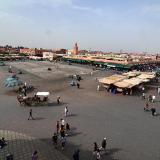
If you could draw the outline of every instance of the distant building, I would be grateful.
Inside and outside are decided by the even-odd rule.
[[[51,61],[53,60],[56,55],[55,53],[51,52],[44,52],[42,53],[43,55],[43,59],[47,59]]]
[[[0,46],[0,52],[4,52],[15,53],[19,53],[19,51],[20,51],[18,47],[14,47],[6,45],[7,46],[2,47],[4,46]]]
[[[78,54],[87,54],[89,52],[86,50],[80,50],[79,49]]]
[[[8,51],[8,52],[13,53],[20,53],[20,49],[18,48],[10,48]]]
[[[35,55],[36,51],[35,53],[36,50],[35,49],[23,48],[25,49],[20,49],[20,53],[23,53],[31,56]]]
[[[67,53],[67,55],[69,55],[73,54],[73,50],[68,50]]]
[[[58,49],[54,51],[57,55],[65,55],[67,52],[67,50],[65,49]]]
[[[0,52],[5,52],[6,50],[6,48],[4,47],[0,47]]]
[[[77,55],[78,53],[78,46],[76,42],[75,45],[73,49],[73,54]]]

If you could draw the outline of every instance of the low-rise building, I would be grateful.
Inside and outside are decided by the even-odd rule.
[[[25,48],[24,49],[20,49],[20,53],[23,53],[28,55],[31,56],[35,55],[36,51],[35,53],[35,49]]]
[[[51,61],[53,60],[53,59],[56,55],[56,53],[50,52],[45,52],[41,53],[43,54],[43,59],[47,59]]]

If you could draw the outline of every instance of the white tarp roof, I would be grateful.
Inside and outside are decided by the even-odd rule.
[[[140,84],[145,81],[142,81],[145,79],[134,78],[130,78],[132,79],[125,79],[122,81],[120,81],[113,84],[116,86],[122,88],[132,88],[132,87]]]
[[[137,71],[132,71],[124,73],[122,75],[130,77],[135,77],[141,74],[141,72]]]
[[[121,88],[132,88],[132,87],[140,84],[144,82],[148,82],[155,77],[155,73],[151,72],[143,72],[135,71],[131,71],[126,73],[125,73],[121,75],[116,74],[111,76],[99,79],[99,82],[105,84],[103,85],[108,85],[113,84],[118,87]],[[128,77],[134,77],[132,78],[128,79],[130,78]]]
[[[121,75],[116,74],[111,76],[103,78],[102,78],[98,80],[100,83],[106,84],[110,85],[109,84],[117,83],[116,82],[124,80],[126,77],[127,76],[123,76]]]
[[[130,79],[125,79],[124,82],[129,83],[133,85],[138,85],[143,82],[143,80],[139,78],[135,77]]]
[[[155,78],[155,75],[153,74],[147,74],[145,73],[140,75],[139,74],[138,78],[145,79],[151,79]]]
[[[134,85],[127,82],[121,81],[119,82],[114,83],[114,85],[120,88],[132,88]]]
[[[49,96],[50,93],[48,92],[37,92],[36,95],[39,96]]]
[[[151,80],[149,79],[142,79],[144,83],[145,82],[149,82]]]

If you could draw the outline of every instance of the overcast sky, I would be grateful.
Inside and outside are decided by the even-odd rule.
[[[4,45],[8,44],[15,45],[23,45],[29,47],[58,48],[72,48],[75,42],[78,42],[80,49],[85,49],[109,51],[118,51],[121,49],[132,52],[132,51],[160,52],[160,0],[0,0],[0,45]]]

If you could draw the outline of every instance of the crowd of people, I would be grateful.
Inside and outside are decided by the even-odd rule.
[[[56,149],[59,141],[60,142],[62,150],[63,150],[66,144],[66,138],[70,133],[70,127],[69,123],[67,123],[63,118],[61,119],[59,120],[61,121],[57,121],[56,126],[56,131],[54,133],[52,137],[52,141],[55,147]]]
[[[60,142],[62,150],[63,150],[66,144],[66,138],[70,133],[70,127],[69,123],[68,123],[62,118],[61,117],[60,121],[57,121],[56,126],[56,130],[53,135],[52,137],[52,141],[55,147],[56,149],[59,141]],[[64,116],[67,117],[68,111],[68,106],[66,106],[64,110]],[[57,100],[58,104],[60,103],[59,101],[59,99],[60,101],[59,96]]]
[[[57,121],[56,123],[55,132],[53,134],[52,138],[52,142],[56,149],[57,149],[59,145],[61,149],[64,150],[66,145],[67,140],[67,136],[71,135],[72,134],[71,131],[69,123],[67,122],[62,118],[61,117],[60,121]],[[104,137],[101,143],[101,145],[99,148],[96,142],[94,142],[93,153],[93,158],[96,160],[100,160],[101,158],[101,152],[102,152],[106,153],[107,149],[106,151],[107,139],[105,138]],[[73,157],[72,155],[73,160],[79,160],[80,158],[80,151],[79,149],[75,149],[73,153]],[[66,106],[64,110],[64,117],[67,117],[68,110],[68,106]]]
[[[72,77],[72,81],[70,83],[71,86],[77,86],[78,90],[80,87],[80,83],[78,83],[82,80],[81,76],[77,75],[72,75],[71,79]]]
[[[152,116],[156,116],[157,114],[156,109],[154,103],[155,105],[156,100],[156,96],[155,95],[151,95],[151,93],[148,97],[145,92],[145,88],[143,86],[142,88],[142,99],[143,99],[147,100],[144,107],[144,111],[148,111],[146,112],[150,111]],[[157,91],[158,93],[159,95],[159,86]]]
[[[22,87],[19,87],[19,94],[21,94],[26,97],[27,95],[27,84],[26,81]]]
[[[154,103],[156,99],[156,96],[154,95],[148,95],[147,97],[146,93],[143,92],[142,95],[142,99],[145,99],[149,101],[147,102],[151,102]]]
[[[147,101],[144,108],[144,111],[151,111],[151,115],[154,116],[158,115],[157,114],[156,109],[154,106],[149,106],[149,103]]]
[[[106,154],[106,150],[107,140],[105,137],[102,141],[101,146],[102,147],[98,147],[98,146],[97,142],[94,142],[93,153],[94,156],[96,160],[100,160],[101,159],[101,155],[100,152],[104,151]]]

